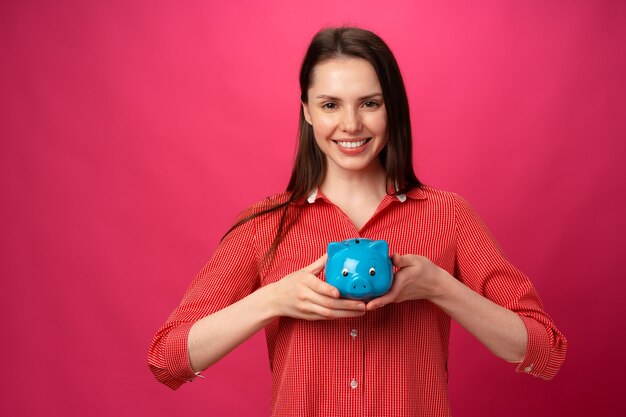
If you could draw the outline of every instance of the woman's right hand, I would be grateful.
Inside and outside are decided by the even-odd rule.
[[[327,256],[325,255],[310,265],[285,277],[277,282],[264,286],[238,301],[195,322],[189,331],[188,340],[189,363],[194,371],[200,371],[209,367],[276,318],[281,316],[309,320],[321,320],[337,318],[363,316],[366,311],[365,303],[360,301],[340,299],[338,290],[317,277],[324,267]]]
[[[297,271],[270,285],[271,289],[270,301],[275,308],[275,315],[308,320],[323,320],[347,317],[356,317],[364,315],[366,310],[365,303],[361,301],[341,299],[338,290],[334,287],[318,278],[326,263],[327,257],[326,254],[309,265]]]

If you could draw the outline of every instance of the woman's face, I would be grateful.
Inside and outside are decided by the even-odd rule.
[[[328,171],[358,172],[363,170],[381,168],[378,155],[387,142],[387,116],[381,87],[374,69],[368,61],[357,58],[338,58],[321,62],[313,70],[311,86],[308,91],[308,102],[303,104],[305,120],[312,125],[316,142],[321,150],[326,155]]]

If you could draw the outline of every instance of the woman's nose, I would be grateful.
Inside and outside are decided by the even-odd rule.
[[[359,113],[358,109],[345,109],[345,110],[342,116],[342,123],[341,127],[342,131],[349,133],[355,133],[361,130],[361,117]]]

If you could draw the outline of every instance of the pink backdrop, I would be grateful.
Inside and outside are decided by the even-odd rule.
[[[207,373],[208,378],[173,392],[156,382],[146,367],[146,351],[153,333],[179,301],[188,283],[209,257],[237,213],[251,203],[285,187],[294,151],[298,108],[297,69],[308,40],[321,26],[348,22],[378,31],[395,51],[407,83],[414,126],[418,175],[428,184],[460,193],[477,208],[511,260],[532,277],[550,313],[571,342],[567,360],[556,380],[547,382],[514,373],[512,367],[494,358],[458,327],[453,328],[450,368],[451,402],[456,416],[555,416],[623,415],[625,281],[623,264],[626,245],[624,165],[626,134],[626,6],[622,1],[406,1],[218,2],[213,1],[4,1],[0,7],[0,171],[1,175],[2,371],[0,416],[164,416],[175,415],[267,416],[270,380],[263,334],[258,335]]]

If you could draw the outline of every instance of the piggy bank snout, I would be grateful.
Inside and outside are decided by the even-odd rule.
[[[368,280],[361,278],[357,276],[348,284],[349,289],[354,293],[361,294],[366,294],[370,292],[371,292],[371,286]]]

